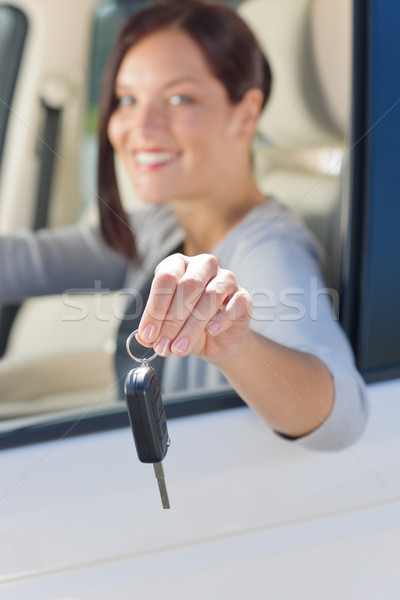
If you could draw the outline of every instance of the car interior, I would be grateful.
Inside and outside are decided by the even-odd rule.
[[[300,214],[326,251],[326,285],[339,291],[347,220],[347,185],[351,80],[351,1],[347,0],[244,0],[237,8],[255,31],[270,61],[273,74],[273,86],[271,98],[261,118],[253,150],[254,167],[261,189],[267,194],[273,195],[290,210]],[[37,35],[46,25],[32,13],[15,96],[15,112],[10,117],[6,141],[11,162],[23,150],[27,159],[27,180],[31,182],[40,180],[40,139],[52,117],[56,146],[56,158],[52,164],[48,209],[40,226],[59,227],[75,222],[95,221],[96,93],[107,50],[98,40],[107,39],[107,46],[128,12],[139,6],[139,2],[105,3],[99,6],[94,1],[82,4],[82,19],[78,24],[63,10],[58,12],[54,2],[54,28],[48,27],[46,46],[55,45],[55,36],[64,35],[70,51],[50,54]],[[117,399],[113,367],[114,340],[123,308],[119,294],[103,290],[101,297],[91,289],[71,301],[59,296],[27,299],[19,308],[11,328],[4,354],[0,361],[0,419],[112,405]],[[10,175],[4,177],[0,189],[0,213],[1,233],[31,226],[34,211],[31,187],[15,175],[10,162]],[[117,167],[125,206],[131,211],[140,205],[121,168]],[[28,92],[33,98],[29,108],[31,121],[41,125],[36,132],[19,122],[16,115]],[[76,48],[68,35],[72,26],[81,28]],[[82,56],[88,58],[82,67]],[[8,161],[2,168],[7,172]],[[113,31],[107,34],[110,23]]]

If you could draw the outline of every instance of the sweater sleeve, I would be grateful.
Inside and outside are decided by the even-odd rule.
[[[280,220],[268,225],[261,220],[244,228],[234,247],[230,248],[229,266],[236,274],[241,285],[248,290],[252,297],[254,305],[250,327],[258,333],[283,345],[314,355],[324,363],[332,375],[335,393],[334,404],[330,415],[320,427],[308,435],[298,438],[295,442],[314,449],[325,450],[341,449],[354,442],[361,434],[365,426],[367,415],[366,391],[364,383],[355,366],[351,348],[336,315],[340,308],[340,298],[336,291],[326,287],[320,269],[320,258],[318,248],[310,234],[298,223]],[[303,402],[307,403],[307,398],[302,398]]]
[[[84,291],[95,288],[117,289],[123,285],[128,263],[121,255],[109,248],[102,239],[98,228],[86,225],[68,227],[57,230],[42,230],[38,232],[23,231],[16,235],[0,236],[0,303],[21,300],[28,297],[62,293],[67,290]]]

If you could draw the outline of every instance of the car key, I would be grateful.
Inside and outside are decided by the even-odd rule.
[[[139,460],[145,463],[152,463],[159,488],[163,509],[170,508],[169,500],[166,486],[162,462],[166,455],[170,443],[164,406],[160,391],[157,375],[154,369],[147,364],[153,357],[149,359],[138,359],[130,352],[130,342],[136,331],[127,338],[127,351],[132,358],[141,363],[139,367],[133,368],[128,374],[125,381],[125,396],[130,423]]]

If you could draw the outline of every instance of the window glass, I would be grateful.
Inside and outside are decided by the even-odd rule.
[[[1,168],[1,161],[5,138],[10,106],[18,73],[23,47],[27,29],[27,20],[23,13],[15,8],[4,5],[0,7],[0,170]]]
[[[113,363],[116,331],[123,314],[124,295],[105,292],[100,298],[94,289],[79,297],[73,293],[63,295],[62,299],[42,298],[27,302],[18,316],[20,336],[14,335],[12,350],[22,356],[27,356],[32,378],[28,395],[20,400],[21,382],[16,387],[13,372],[0,372],[3,388],[7,386],[10,401],[0,416],[6,419],[29,415],[34,417],[30,424],[23,422],[19,431],[24,441],[33,441],[38,430],[36,423],[43,420],[42,413],[47,413],[45,426],[40,426],[41,434],[51,437],[91,430],[128,425],[124,403],[116,402]],[[280,26],[270,27],[266,36],[262,24],[275,22],[260,16],[257,10],[266,10],[287,25],[287,14],[279,2],[243,2],[232,0],[229,4],[239,9],[259,36],[272,63],[277,95],[272,97],[272,117],[263,118],[254,145],[254,165],[261,188],[267,194],[272,194],[291,211],[299,212],[323,244],[330,249],[336,240],[340,204],[341,172],[346,149],[346,132],[334,123],[335,115],[315,110],[313,102],[322,101],[311,57],[304,54],[304,40],[286,31],[283,42]],[[148,3],[148,0],[101,3],[94,13],[87,87],[87,106],[83,137],[80,174],[82,203],[81,220],[95,219],[96,196],[97,108],[103,69],[116,35],[128,16]],[[191,394],[184,392],[165,398],[168,416],[238,405],[241,401],[229,389]],[[42,333],[33,358],[24,335],[31,323],[41,323],[43,312],[58,319],[57,335],[51,327]],[[287,131],[295,122],[300,123],[289,143]],[[40,391],[43,382],[49,383],[50,392],[43,398]],[[51,355],[42,360],[41,345],[51,349]],[[285,88],[284,76],[286,67],[291,87]],[[77,419],[70,411],[84,408]],[[298,106],[286,105],[287,100],[298,101]],[[5,69],[5,61],[0,58],[0,68]],[[283,54],[282,45],[292,51]],[[61,344],[63,348],[62,361],[59,357]],[[130,202],[135,195],[129,190]],[[296,91],[296,98],[290,93]]]

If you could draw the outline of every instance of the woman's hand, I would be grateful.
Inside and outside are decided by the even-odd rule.
[[[220,268],[214,256],[205,254],[189,257],[175,253],[161,262],[156,270],[148,301],[143,314],[136,339],[146,347],[153,347],[157,354],[166,357],[172,353],[182,357],[193,353],[216,365],[242,399],[276,430],[294,437],[308,433],[320,425],[327,417],[333,405],[334,391],[332,376],[325,365],[317,358],[306,353],[283,346],[249,330],[252,303],[249,293],[240,287],[233,272]]]
[[[252,306],[252,302],[249,293],[239,286],[234,274],[230,271],[220,268],[217,260],[214,256],[206,254],[189,257],[179,254],[174,254],[162,261],[156,269],[148,301],[140,322],[137,340],[146,347],[153,347],[156,353],[164,357],[172,353],[182,357],[193,353],[213,363],[232,359],[240,349],[248,332]]]

